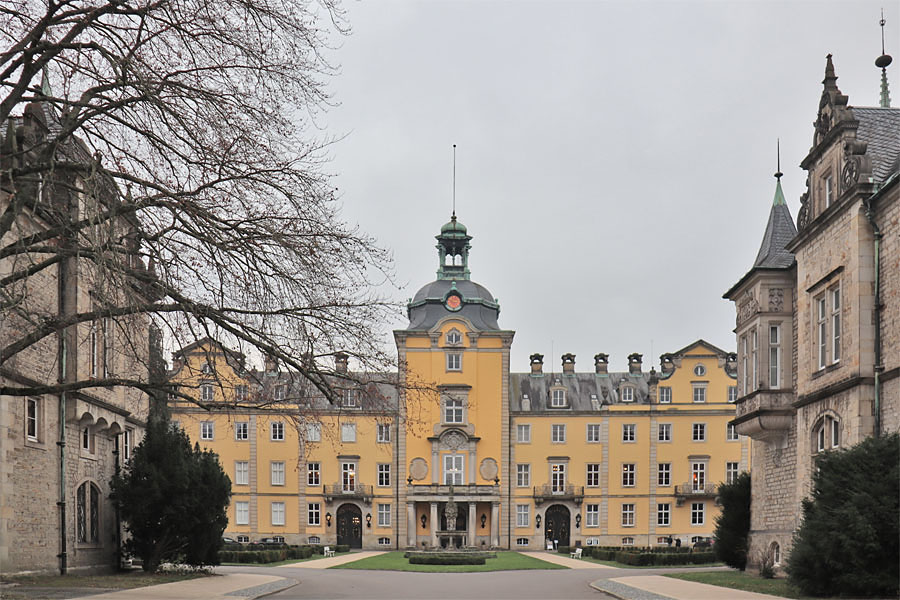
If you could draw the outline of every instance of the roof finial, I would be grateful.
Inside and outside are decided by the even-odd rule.
[[[456,189],[456,144],[453,144],[453,165],[452,188],[452,220],[456,219],[455,211]]]
[[[884,37],[884,27],[886,22],[884,18],[882,9],[881,14],[881,18],[879,22],[881,28],[882,46],[882,55],[876,59],[875,66],[881,68],[882,73],[881,78],[880,105],[883,109],[891,107],[886,69],[892,62],[892,56],[885,54]]]
[[[780,138],[777,138],[777,169],[774,175],[776,179],[780,181],[780,179],[783,175],[780,169]]]
[[[837,91],[838,89],[836,84],[837,76],[836,76],[832,59],[832,55],[830,52],[826,57],[827,61],[826,64],[825,77],[822,82],[824,85],[826,90],[832,90]]]

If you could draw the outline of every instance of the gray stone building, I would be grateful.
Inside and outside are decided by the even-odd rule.
[[[890,107],[886,76],[882,78],[881,107],[854,107],[838,87],[832,57],[828,56],[811,149],[800,165],[809,173],[795,228],[779,182],[761,247],[751,269],[724,296],[735,302],[738,369],[737,432],[753,437],[752,513],[750,562],[756,565],[767,552],[778,565],[788,553],[801,517],[801,502],[809,493],[817,453],[855,445],[868,436],[900,430],[900,182],[900,109]],[[882,56],[876,64],[884,70],[891,58]]]
[[[54,163],[90,163],[91,155],[81,142],[68,137],[58,145],[51,143],[61,127],[51,106],[34,101],[0,130],[0,245],[5,250],[0,262],[0,401],[0,572],[60,571],[116,565],[120,530],[109,494],[110,479],[142,435],[149,408],[149,397],[137,389],[111,384],[114,379],[148,380],[149,324],[147,315],[115,316],[104,309],[147,298],[146,294],[115,279],[116,268],[102,267],[111,256],[116,266],[148,273],[133,247],[133,224],[123,217],[104,221],[103,226],[77,228],[71,225],[113,205],[118,194],[113,181],[54,169]]]

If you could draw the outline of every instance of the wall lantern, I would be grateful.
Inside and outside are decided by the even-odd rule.
[[[499,482],[500,480],[498,476],[495,476],[494,480],[494,484],[497,485],[499,485]]]
[[[539,529],[540,529],[541,525],[542,516],[539,514],[535,516],[536,528]]]
[[[327,512],[325,516],[326,520],[326,526],[330,526],[332,521],[332,514],[329,512]]]
[[[575,525],[576,529],[579,528],[580,528],[581,521],[582,519],[581,514],[577,514],[575,518]]]
[[[372,518],[371,513],[367,513],[366,518],[367,528],[371,528],[371,524]]]
[[[421,524],[423,529],[427,528],[426,527],[427,518],[425,514],[424,513],[421,517]]]
[[[410,475],[407,480],[408,485],[412,485],[412,483],[413,479],[411,475]]]
[[[482,529],[484,529],[486,524],[486,520],[487,520],[486,514],[482,514],[480,518],[481,526]]]

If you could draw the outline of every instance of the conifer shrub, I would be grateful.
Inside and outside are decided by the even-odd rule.
[[[900,436],[894,434],[867,439],[852,448],[824,453],[817,457],[812,496],[802,501],[803,521],[796,534],[786,568],[791,582],[805,595],[897,597],[900,578]]]
[[[716,525],[714,535],[715,542],[713,547],[716,557],[727,565],[742,571],[746,569],[750,523],[751,479],[749,472],[742,472],[733,483],[720,485],[718,489],[718,495],[722,508],[720,515],[715,520]]]

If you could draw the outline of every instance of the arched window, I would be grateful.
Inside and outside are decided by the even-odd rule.
[[[827,450],[836,449],[840,447],[841,430],[840,421],[836,416],[828,414],[820,418],[813,429],[813,453],[823,452]]]
[[[462,266],[463,262],[463,260],[461,255],[456,255],[454,258],[454,265],[457,266]]]
[[[461,344],[462,340],[462,334],[455,328],[446,333],[446,343],[449,345],[457,345]]]
[[[76,497],[76,510],[77,542],[82,543],[97,543],[99,539],[100,513],[100,490],[93,482],[84,482],[77,488]]]
[[[453,255],[447,254],[444,261],[445,266],[452,266],[453,264]]]
[[[773,542],[770,546],[770,554],[772,558],[773,566],[780,566],[781,560],[781,553],[780,546],[777,542]]]

